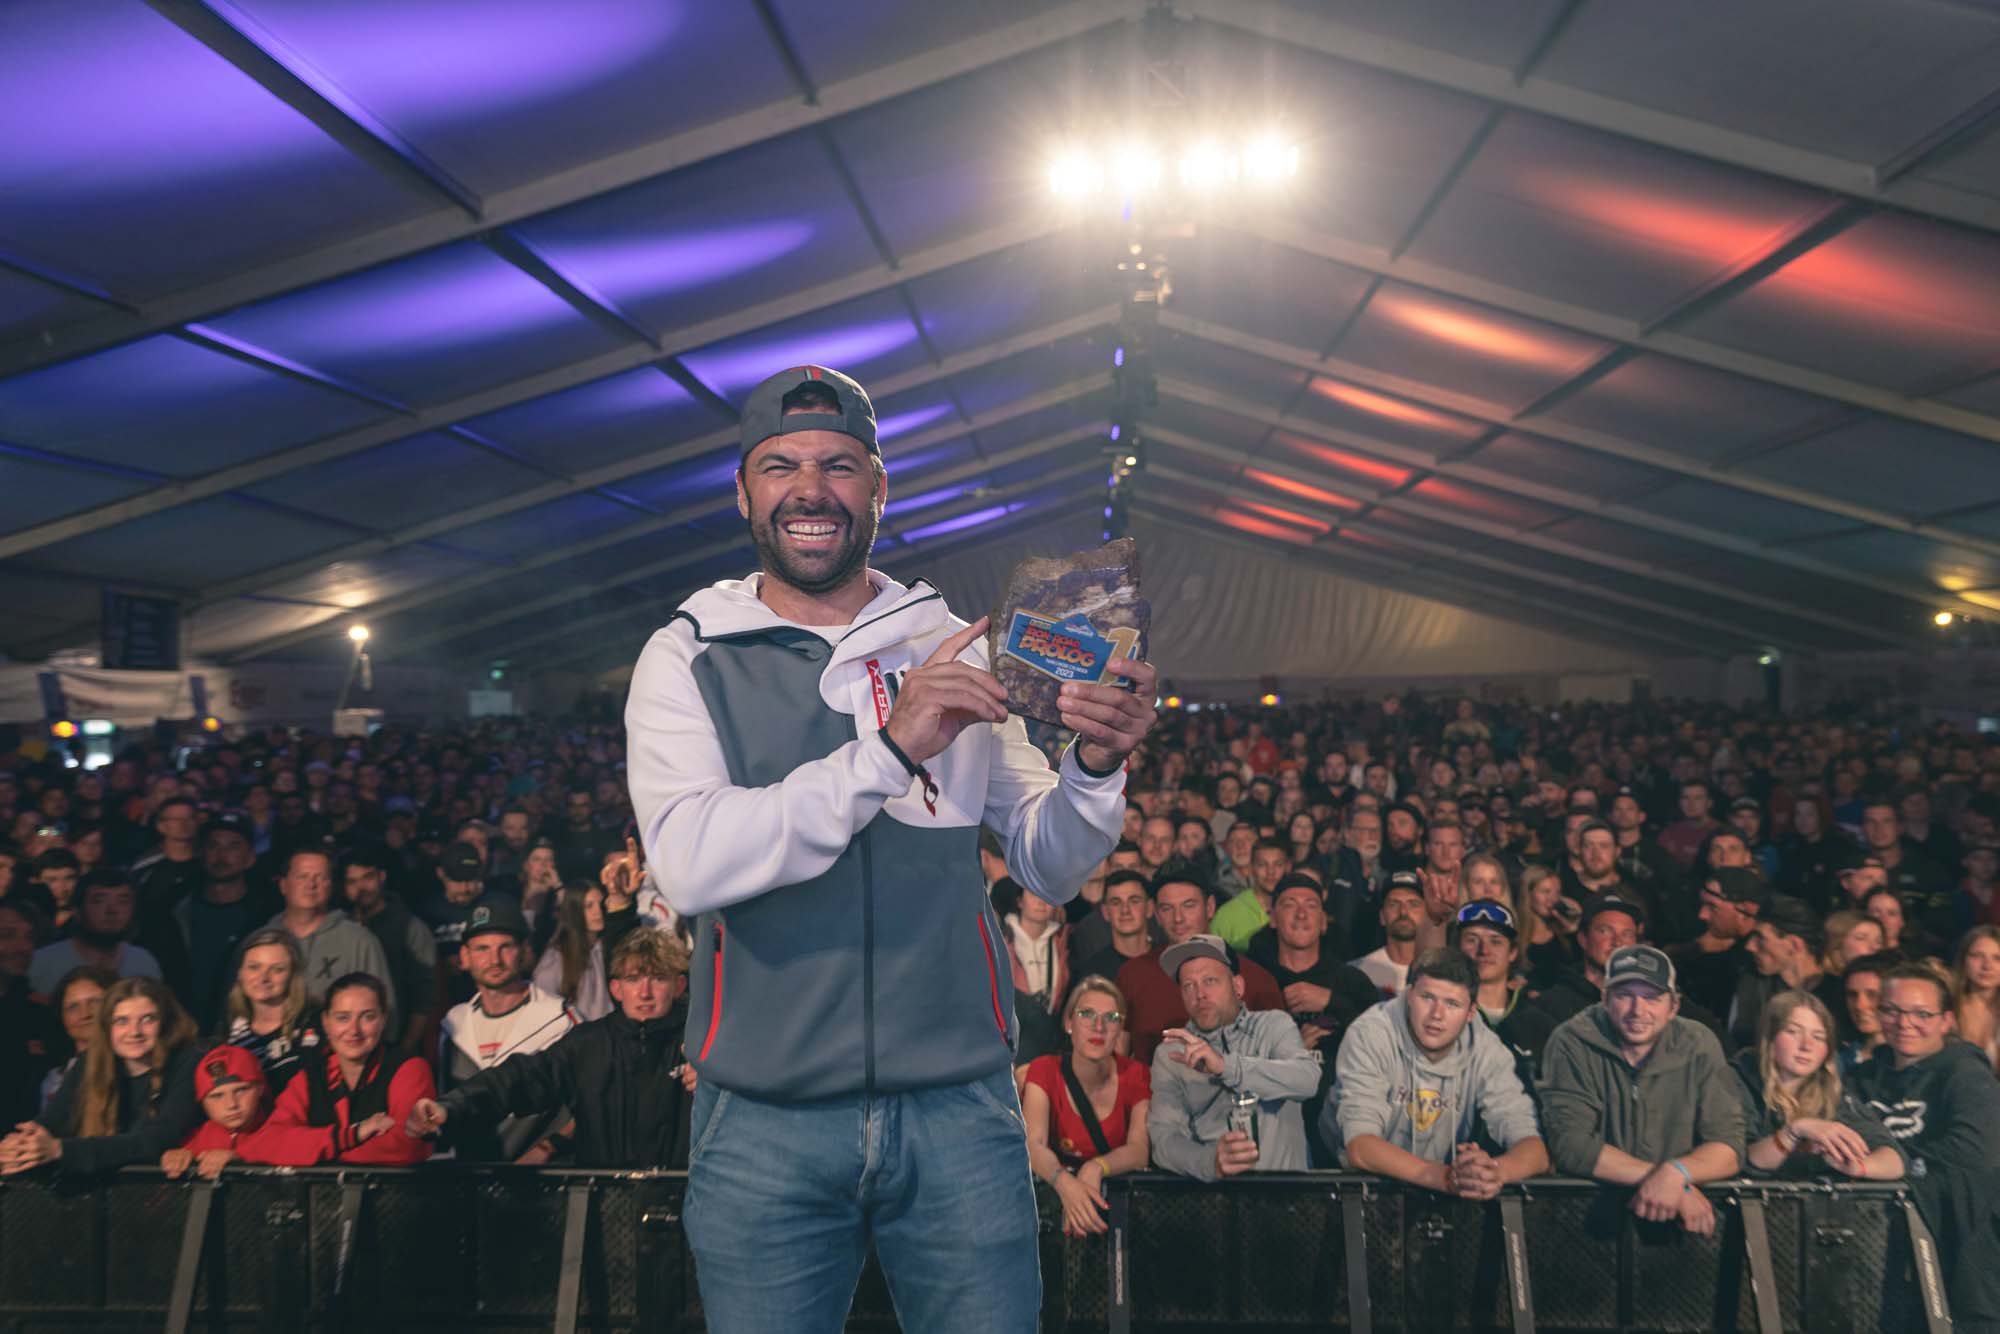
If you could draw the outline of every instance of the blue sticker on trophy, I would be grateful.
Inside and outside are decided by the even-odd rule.
[[[1062,682],[1100,683],[1106,676],[1106,664],[1114,657],[1131,657],[1137,646],[1137,630],[1119,630],[1111,637],[1101,636],[1088,620],[1080,616],[1057,622],[1023,611],[1015,611],[1002,648],[1004,654]]]

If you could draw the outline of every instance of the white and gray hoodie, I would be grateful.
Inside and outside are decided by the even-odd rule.
[[[1000,838],[1012,878],[1050,902],[1067,902],[1122,830],[1124,774],[1091,775],[1070,751],[1053,771],[1017,719],[971,726],[925,767],[937,787],[929,792],[879,738],[903,678],[963,625],[928,583],[904,586],[870,570],[875,597],[848,626],[800,626],[779,618],[757,595],[761,575],[697,592],[648,643],[635,669],[626,710],[630,790],[647,858],[672,908],[697,922],[690,986],[687,1050],[704,1080],[749,1096],[791,1101],[964,1083],[1011,1066],[1015,1030],[1008,962],[975,855],[982,822]],[[958,661],[987,666],[984,642],[968,647]]]
[[[1518,1078],[1513,1051],[1474,1014],[1445,1056],[1431,1059],[1418,1046],[1409,1029],[1406,994],[1371,1008],[1350,1026],[1340,1045],[1335,1067],[1336,1077],[1322,1111],[1320,1125],[1325,1142],[1340,1145],[1344,1165],[1348,1140],[1370,1134],[1432,1163],[1451,1162],[1457,1144],[1475,1142],[1481,1125],[1503,1151],[1540,1133],[1534,1104]]]

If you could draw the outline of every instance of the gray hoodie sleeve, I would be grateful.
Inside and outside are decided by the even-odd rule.
[[[1392,1037],[1377,1017],[1385,1013],[1380,1006],[1357,1020],[1341,1043],[1336,1058],[1336,1076],[1321,1117],[1322,1131],[1329,1143],[1338,1146],[1345,1163],[1345,1144],[1364,1134],[1389,1139],[1391,1114],[1388,1092],[1397,1072]]]
[[[354,970],[367,973],[381,981],[386,996],[387,1010],[385,1017],[388,1033],[397,1033],[402,1013],[386,954],[373,932],[350,919],[348,924],[354,927],[349,948]]]
[[[1598,1156],[1606,1143],[1602,1128],[1604,1095],[1588,1046],[1567,1023],[1551,1039],[1544,1053],[1541,1079],[1542,1125],[1553,1165],[1560,1174],[1588,1178],[1594,1176]]]
[[[1268,1046],[1268,1055],[1225,1054],[1221,1082],[1227,1087],[1265,1099],[1308,1100],[1318,1092],[1321,1068],[1306,1049],[1288,1013],[1269,1011],[1256,1014],[1258,1044]]]
[[[1219,1177],[1213,1145],[1200,1143],[1193,1134],[1193,1111],[1188,1099],[1189,1084],[1163,1047],[1155,1051],[1152,1068],[1152,1095],[1149,1105],[1147,1128],[1154,1163],[1161,1168],[1204,1181],[1215,1181]]]
[[[1484,1027],[1476,1015],[1473,1022],[1479,1023],[1472,1054],[1472,1065],[1478,1088],[1479,1114],[1488,1133],[1506,1149],[1541,1134],[1534,1103],[1519,1080],[1512,1055],[1500,1039]]]

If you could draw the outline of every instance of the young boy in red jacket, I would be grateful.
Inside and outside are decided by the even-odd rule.
[[[225,1044],[210,1050],[197,1065],[195,1079],[197,1096],[208,1119],[178,1148],[165,1152],[160,1165],[169,1177],[180,1177],[192,1167],[203,1177],[214,1179],[231,1160],[263,1165],[308,1166],[334,1157],[334,1137],[325,1128],[269,1123],[271,1103],[262,1067],[254,1055],[242,1048]],[[379,1117],[380,1125],[358,1127],[366,1139],[389,1128],[387,1116]]]

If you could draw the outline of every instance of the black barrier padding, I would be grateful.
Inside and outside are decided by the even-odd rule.
[[[294,1330],[547,1329],[554,1317],[569,1189],[591,1186],[578,1327],[620,1334],[701,1329],[698,1289],[681,1225],[684,1176],[525,1171],[230,1170],[220,1186],[195,1299],[193,1328]],[[1172,1334],[1350,1328],[1344,1201],[1359,1207],[1366,1253],[1365,1312],[1383,1334],[1506,1328],[1510,1316],[1498,1208],[1339,1174],[1299,1173],[1210,1185],[1148,1175],[1119,1181],[1131,1207],[1129,1284],[1136,1330]],[[1763,1202],[1782,1325],[1813,1334],[1922,1327],[1900,1198],[1895,1188],[1726,1184],[1711,1191],[1723,1226],[1709,1239],[1634,1220],[1625,1193],[1573,1182],[1538,1181],[1508,1193],[1521,1201],[1538,1328],[1552,1331],[1756,1329],[1738,1200],[1747,1191]],[[158,1329],[166,1313],[193,1187],[134,1171],[99,1183],[36,1179],[0,1184],[0,1331]],[[1062,1239],[1052,1197],[1042,1194],[1045,1327],[1051,1334],[1105,1329],[1107,1244],[1103,1238]],[[859,1289],[848,1328],[881,1332],[897,1328],[885,1281],[871,1260]],[[336,1300],[345,1190],[365,1184],[343,1304]]]

